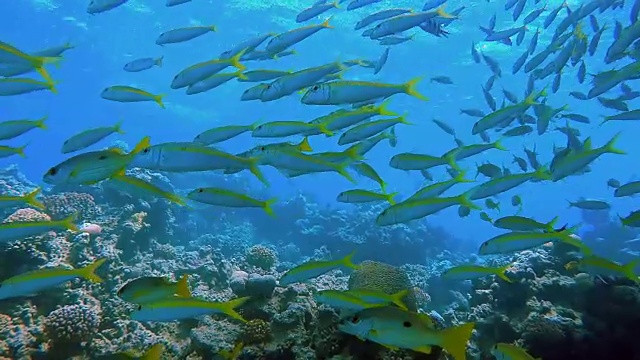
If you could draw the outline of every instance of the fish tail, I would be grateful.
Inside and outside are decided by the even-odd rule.
[[[352,260],[354,256],[356,253],[355,249],[354,251],[344,257],[341,261],[341,264],[346,267],[353,269],[357,269],[360,267],[359,266],[354,264]]]
[[[140,152],[146,148],[150,147],[150,138],[151,137],[147,136],[140,141],[128,155],[134,155]]]
[[[379,184],[381,188],[381,191],[384,193],[386,193],[386,189],[387,185],[384,181],[381,181]]]
[[[161,108],[165,109],[165,106],[162,100],[165,95],[163,94],[158,94],[160,95],[155,95],[154,94],[153,99]]]
[[[22,145],[24,146],[17,147],[15,150],[18,155],[24,158],[26,158],[26,153],[25,155],[24,149],[25,149],[27,145]]]
[[[457,183],[464,183],[473,182],[473,180],[466,179],[466,171],[464,170],[459,170],[457,175],[453,178],[453,181]]]
[[[404,90],[408,95],[413,96],[419,99],[424,101],[428,101],[429,99],[418,92],[417,88],[417,84],[423,79],[423,76],[422,76],[412,79],[405,84],[404,85]]]
[[[345,155],[351,160],[354,161],[358,161],[363,160],[363,156],[360,155],[358,151],[359,148],[356,146],[348,148],[344,151]]]
[[[574,203],[571,201],[567,199],[566,201],[568,202],[568,207],[566,208],[570,208],[574,207]]]
[[[502,139],[497,139],[494,144],[494,148],[503,151],[507,151],[508,149],[502,145]]]
[[[391,132],[385,133],[391,147],[395,147],[397,144],[397,136],[394,131],[390,131]],[[393,130],[393,128],[391,129]]]
[[[377,107],[377,111],[378,115],[385,116],[398,116],[398,114],[392,111],[389,111],[387,108],[391,100],[391,97],[383,102]]]
[[[445,5],[443,5],[438,8],[437,8],[436,12],[440,18],[441,17],[447,19],[455,19],[458,17],[450,14],[445,11]]]
[[[48,115],[46,115],[36,121],[35,126],[42,129],[47,129],[47,127],[45,123],[44,123],[45,121],[48,117]]]
[[[387,200],[391,205],[395,205],[396,203],[395,199],[393,198],[399,194],[398,192],[394,192],[386,195]]]
[[[241,63],[240,62],[241,57],[244,55],[248,48],[245,48],[237,54],[228,60],[232,66],[236,67],[238,70],[243,71],[247,69],[246,66]]]
[[[558,222],[559,218],[560,217],[556,216],[550,222],[546,224],[546,230],[550,232],[554,232],[554,228],[556,223]]]
[[[36,188],[36,189],[29,193],[24,196],[24,199],[26,203],[36,208],[45,210],[45,205],[37,199],[37,196],[41,193],[42,189],[43,188]]]
[[[258,159],[256,158],[251,158],[249,159],[250,163],[249,169],[252,174],[258,178],[258,180],[264,184],[264,185],[269,186],[269,182],[266,179],[261,171],[258,166]]]
[[[318,124],[318,129],[328,137],[335,135],[331,131],[327,129],[326,124],[322,123]]]
[[[234,310],[243,304],[251,298],[249,297],[241,297],[243,298],[234,299],[224,303],[215,305],[221,305],[223,313],[233,318],[241,321],[246,323],[246,321],[239,313]]]
[[[331,20],[333,16],[332,16],[328,18],[321,24],[319,25],[323,28],[335,28],[331,25],[330,24],[330,20]]]
[[[154,345],[145,352],[142,357],[139,358],[142,360],[160,360],[164,351],[164,345],[160,343],[161,344],[158,344]]]
[[[467,207],[471,209],[480,210],[482,208],[477,205],[476,205],[470,200],[469,195],[468,193],[463,193],[457,197],[459,204]]]
[[[59,225],[67,229],[68,230],[74,231],[78,231],[78,229],[74,222],[75,222],[78,216],[77,212],[67,217],[58,221]]]
[[[470,339],[475,323],[467,323],[462,325],[445,329],[440,332],[441,338],[439,345],[455,359],[458,360],[466,360],[466,347],[467,343]]]
[[[615,143],[616,143],[621,133],[617,133],[604,147],[604,151],[608,153],[617,154],[626,154],[626,152],[618,149],[615,147]]]
[[[337,166],[335,170],[337,172],[351,182],[355,184],[357,183],[355,180],[347,170],[348,162],[343,164],[337,165]]]
[[[119,134],[125,134],[125,132],[121,129],[122,123],[124,121],[120,120],[114,125],[113,131]]]
[[[297,145],[298,150],[302,152],[312,152],[313,150],[309,143],[308,138],[306,135],[301,142]]]
[[[544,166],[540,166],[535,170],[534,175],[534,177],[541,180],[551,180],[551,174],[548,169]]]
[[[95,283],[99,283],[103,282],[102,278],[95,274],[95,271],[108,259],[104,258],[100,258],[83,268],[79,269],[79,275],[83,278]]]
[[[184,274],[177,283],[176,286],[176,295],[180,297],[184,297],[187,298],[191,297],[191,293],[190,291],[188,282],[189,276],[188,274]]]
[[[406,113],[405,113],[398,118],[398,122],[407,125],[416,125],[406,120],[406,118],[408,114]]]
[[[277,200],[277,198],[273,198],[264,202],[264,204],[263,208],[266,214],[270,216],[275,216],[273,209],[271,205],[275,203]]]
[[[248,80],[248,78],[245,74],[244,75],[242,70],[239,70],[234,73],[237,78],[241,80]]]
[[[340,0],[335,0],[332,5],[333,5],[334,8],[339,9],[340,9],[339,4],[340,4]]]
[[[639,264],[640,266],[640,259],[635,260],[631,261],[630,262],[622,266],[622,271],[625,276],[635,282],[640,282],[640,278],[635,273],[635,269]]]
[[[404,310],[408,310],[407,306],[404,304],[403,299],[408,295],[409,295],[410,290],[409,289],[405,289],[391,295],[391,302],[400,308]]]
[[[160,57],[154,60],[154,64],[159,67],[162,67],[163,65],[163,60],[164,56],[160,56]]]
[[[505,272],[509,269],[510,269],[512,265],[510,264],[509,264],[499,268],[496,274],[498,277],[507,282],[511,283],[514,281],[510,279],[510,278],[506,276]]]

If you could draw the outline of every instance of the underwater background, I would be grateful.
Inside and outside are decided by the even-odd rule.
[[[26,146],[25,155],[0,158],[0,192],[13,198],[41,187],[41,210],[9,198],[0,210],[4,222],[58,221],[72,216],[79,229],[50,229],[18,239],[5,239],[0,227],[0,282],[25,273],[52,268],[80,269],[104,257],[108,260],[96,271],[102,282],[76,280],[40,292],[0,297],[0,359],[94,359],[99,358],[234,359],[432,359],[453,357],[441,340],[424,340],[430,349],[341,332],[346,310],[315,295],[322,290],[370,289],[392,295],[405,290],[407,313],[430,314],[434,331],[475,323],[465,356],[475,359],[524,359],[523,353],[502,355],[494,344],[513,344],[537,359],[640,359],[640,347],[635,339],[640,326],[640,292],[637,267],[621,269],[640,256],[638,196],[617,196],[614,188],[638,180],[640,116],[603,122],[605,117],[633,111],[639,101],[617,85],[634,89],[640,70],[610,75],[638,59],[637,1],[505,1],[524,6],[517,21],[503,0],[477,1],[425,1],[375,1],[350,11],[347,0],[306,22],[296,22],[296,16],[306,8],[324,5],[309,0],[247,1],[191,1],[167,7],[164,0],[130,0],[105,12],[89,14],[89,0],[7,0],[0,2],[0,39],[28,54],[69,43],[57,64],[45,64],[57,92],[37,91],[10,96],[0,88],[0,121],[45,118],[46,127],[1,142],[4,147]],[[387,226],[376,224],[377,217],[391,205],[387,202],[353,203],[335,198],[351,189],[378,190],[381,185],[349,169],[356,183],[335,172],[312,172],[291,178],[276,165],[259,164],[266,182],[246,171],[224,174],[230,167],[207,171],[166,171],[125,164],[128,174],[190,201],[183,207],[154,192],[124,190],[108,178],[93,183],[49,182],[42,178],[53,167],[75,155],[59,151],[66,139],[87,130],[121,123],[122,134],[114,134],[82,151],[99,151],[113,146],[130,152],[146,136],[152,145],[174,142],[190,142],[205,130],[228,125],[241,126],[278,121],[310,121],[340,109],[352,109],[350,102],[339,106],[306,105],[300,100],[311,83],[276,101],[240,101],[241,94],[255,84],[233,80],[194,96],[169,86],[176,75],[193,64],[213,59],[251,37],[323,23],[329,17],[330,26],[293,45],[294,55],[259,60],[239,60],[249,70],[297,71],[335,62],[352,62],[339,80],[365,81],[374,84],[401,84],[420,77],[417,89],[429,101],[405,94],[373,98],[375,105],[388,98],[387,108],[410,123],[393,125],[393,133],[359,158],[371,166],[400,204],[426,185],[447,181],[462,170],[467,180],[442,195],[454,197],[494,178],[549,168],[573,134],[583,143],[591,136],[594,146],[571,150],[563,166],[587,153],[596,158],[561,179],[537,178],[491,196],[498,208],[488,207],[484,199],[471,199],[478,207],[463,215],[465,203],[454,199],[445,209]],[[536,80],[534,93],[546,89],[545,100],[534,104],[557,110],[543,131],[535,121],[545,115],[528,107],[509,119],[515,121],[488,129],[489,141],[471,133],[475,122],[505,107],[505,89],[522,100],[533,92],[527,89],[531,74],[511,69],[539,31],[536,54],[554,44],[558,23],[594,3],[598,6],[566,27],[572,39],[591,39],[605,26],[594,54],[573,54],[576,63],[562,64],[552,76]],[[136,306],[115,294],[122,285],[137,278],[162,277],[176,281],[187,273],[191,296],[213,302],[249,297],[237,310],[243,321],[220,315],[168,321],[131,319]],[[366,16],[391,7],[430,11],[442,6],[449,13],[464,7],[444,28],[449,35],[437,36],[417,26],[403,32],[407,41],[387,46],[365,36],[353,26]],[[390,158],[400,153],[441,155],[453,149],[499,141],[502,146],[429,169],[430,181],[420,169],[404,170],[390,164]],[[591,250],[579,251],[569,243],[552,237],[528,248],[482,256],[480,245],[509,231],[542,234],[569,231]],[[207,205],[188,196],[194,189],[216,187],[261,200],[273,199],[273,217],[258,208]],[[227,154],[238,154],[260,145],[282,141],[300,142],[305,136],[252,137],[250,131],[213,146]],[[108,101],[100,93],[113,85],[126,85],[163,95],[164,108],[151,101],[129,102]],[[172,29],[215,25],[217,30],[180,43],[156,45],[157,36]],[[493,30],[523,26],[524,16],[544,7],[539,16],[513,35],[513,45],[487,39],[486,27],[495,13]],[[311,264],[328,272],[286,285],[279,281],[288,270]],[[334,136],[307,136],[314,153],[344,151],[336,142],[343,129]],[[534,230],[494,226],[497,219],[509,216],[535,220],[542,226]],[[448,269],[471,264],[495,271],[453,279],[444,276]],[[122,68],[138,58],[161,58],[162,64],[136,73]],[[585,93],[614,78],[617,84],[600,98],[579,99],[569,93]],[[505,137],[505,130],[526,125],[525,114],[534,119],[532,133]],[[597,256],[612,262],[576,269],[566,264]],[[630,38],[617,61],[607,61],[608,51],[623,38]],[[472,48],[500,64],[501,74],[473,58]],[[615,147],[625,153],[592,153],[616,136]],[[499,176],[484,175],[478,168],[487,162],[502,169]],[[402,337],[430,338],[431,333],[405,334],[391,325],[387,332]],[[355,266],[330,264],[353,253]],[[388,58],[378,73],[372,67],[388,48]],[[540,168],[531,163],[524,150],[534,149]],[[543,68],[568,46],[565,42],[538,69]],[[480,109],[482,117],[464,115],[460,109]],[[546,28],[542,23],[558,8],[556,21]],[[433,119],[444,122],[456,135],[447,134]],[[507,264],[508,283],[496,272]],[[570,114],[582,114],[589,122],[573,121]],[[526,171],[520,168],[515,157],[529,161]],[[37,71],[18,76],[42,80]],[[580,80],[580,65],[586,66],[586,80]],[[162,352],[147,351],[156,344],[163,344]],[[486,92],[499,104],[492,110]],[[13,64],[0,55],[0,64]]]

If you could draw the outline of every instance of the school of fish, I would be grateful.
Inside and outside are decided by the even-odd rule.
[[[437,37],[445,47],[449,24],[465,21],[465,5],[448,12],[446,0],[429,0],[421,7],[368,10],[381,0],[318,1],[301,10],[294,21],[311,23],[287,31],[250,36],[213,59],[205,59],[181,70],[166,87],[167,92],[182,90],[187,94],[202,96],[233,80],[249,84],[236,101],[268,102],[301,95],[301,104],[327,107],[326,115],[306,121],[272,121],[214,127],[196,135],[192,140],[152,144],[150,137],[143,137],[129,153],[116,148],[86,152],[87,148],[123,131],[121,121],[112,126],[86,129],[66,139],[59,150],[70,157],[43,173],[43,182],[52,185],[89,185],[110,181],[134,193],[140,192],[184,206],[190,201],[223,207],[260,208],[272,216],[275,199],[259,199],[219,187],[196,188],[184,196],[169,192],[127,173],[130,168],[179,173],[213,171],[232,174],[247,170],[266,186],[270,186],[260,168],[270,165],[289,178],[331,171],[355,183],[373,181],[379,189],[355,188],[336,195],[336,201],[344,203],[389,203],[374,221],[379,226],[402,224],[457,206],[460,219],[478,211],[480,218],[505,232],[481,243],[479,255],[508,254],[555,242],[573,245],[584,257],[565,266],[595,275],[612,274],[640,281],[634,269],[638,262],[623,264],[597,256],[574,233],[578,226],[555,228],[558,218],[540,220],[519,216],[523,203],[519,195],[506,195],[509,191],[529,182],[548,184],[589,172],[593,163],[603,155],[626,155],[615,146],[620,133],[599,146],[593,146],[591,137],[582,137],[580,128],[592,122],[592,116],[569,111],[569,106],[553,107],[546,102],[561,90],[562,78],[576,73],[580,90],[562,89],[577,101],[595,101],[615,114],[604,116],[600,123],[640,121],[640,109],[630,109],[626,103],[640,96],[628,83],[640,78],[640,0],[589,0],[572,7],[566,2],[553,7],[538,0],[491,0],[504,5],[504,14],[518,26],[498,29],[496,13],[478,30],[479,40],[510,46],[517,55],[511,67],[511,74],[528,73],[528,81],[522,98],[505,87],[496,91],[494,84],[502,80],[504,65],[480,50],[477,42],[470,43],[470,59],[490,75],[480,87],[487,109],[460,108],[460,116],[474,119],[469,131],[481,141],[465,145],[448,122],[436,119],[432,122],[458,145],[443,154],[399,153],[389,155],[390,168],[418,172],[431,183],[399,202],[373,167],[366,162],[367,152],[386,139],[393,150],[399,140],[394,128],[411,125],[407,115],[389,109],[394,95],[405,94],[422,103],[429,100],[418,89],[423,73],[403,83],[348,80],[350,68],[358,67],[381,73],[393,47],[409,42],[419,33]],[[337,309],[342,313],[341,331],[385,346],[430,353],[432,346],[440,346],[455,359],[464,360],[474,324],[470,323],[439,329],[428,315],[410,312],[402,302],[408,291],[392,294],[376,291],[323,290],[313,295],[317,302]],[[249,298],[218,302],[192,297],[186,275],[175,282],[163,277],[143,277],[130,281],[117,290],[117,296],[138,306],[130,318],[145,322],[173,321],[220,313],[239,321],[245,321],[237,311]],[[379,59],[345,59],[291,71],[269,70],[269,62],[295,54],[294,46],[321,31],[332,31],[331,18],[315,20],[322,15],[355,11],[360,20],[352,26],[366,38],[383,46]],[[0,97],[20,96],[37,91],[57,93],[56,82],[49,73],[50,65],[62,66],[67,50],[82,51],[69,43],[32,53],[22,51],[19,44],[0,43]],[[102,282],[95,272],[107,259],[98,259],[80,269],[44,268],[5,279],[0,283],[0,300],[32,295],[75,279]],[[210,25],[170,29],[158,35],[156,42],[169,55],[139,58],[123,65],[122,72],[152,71],[171,59],[171,45],[225,31]],[[17,241],[53,230],[80,231],[73,216],[59,221],[16,222],[0,224],[0,243]],[[535,147],[520,156],[503,145],[503,139],[543,135],[557,130],[566,136],[566,146],[554,147],[550,164],[539,163]],[[279,280],[279,286],[303,282],[339,268],[358,269],[350,254],[339,260],[306,262],[287,271]],[[164,108],[164,96],[124,84],[113,84],[94,96],[117,102],[152,102]],[[443,278],[465,280],[494,275],[509,283],[509,264],[492,268],[469,263],[446,270]],[[494,150],[511,151],[518,172],[487,162],[477,165],[476,179],[468,179],[465,159]],[[35,129],[47,129],[46,118],[0,121],[0,140],[13,139]],[[45,209],[38,199],[41,189],[19,196],[0,195],[2,207],[25,205]],[[236,155],[218,148],[222,142],[246,134],[256,139],[256,146]],[[517,345],[499,343],[490,350],[497,359],[528,359],[533,358]],[[119,9],[128,0],[91,0],[86,11],[94,15]],[[624,184],[610,178],[614,198],[634,196],[640,192],[640,180]],[[314,152],[309,139],[318,136],[334,138],[341,151]],[[568,201],[571,207],[595,210],[610,209],[609,202],[595,199]],[[487,210],[499,211],[502,201],[517,209],[514,214],[493,220]],[[0,146],[0,157],[24,156],[25,147]],[[624,226],[640,227],[640,209],[619,220]],[[444,166],[451,179],[435,183],[429,170]],[[446,75],[429,78],[434,87],[451,85],[455,81]],[[139,358],[159,359],[164,350],[157,344]],[[589,73],[589,62],[611,65],[611,70]],[[442,195],[456,185],[474,183],[470,189],[450,195]],[[229,359],[239,356],[241,345],[221,355]],[[166,0],[169,8],[198,0]],[[628,14],[628,24],[612,20],[612,14]],[[599,46],[602,37],[613,39],[609,48]],[[548,44],[537,43],[541,34],[551,36]],[[300,140],[286,141],[292,135]]]

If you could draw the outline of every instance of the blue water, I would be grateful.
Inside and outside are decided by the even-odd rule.
[[[52,77],[59,82],[57,96],[47,91],[0,99],[0,120],[33,119],[48,115],[48,131],[35,130],[6,144],[14,147],[28,143],[26,160],[14,157],[0,161],[2,167],[15,162],[32,181],[39,183],[45,170],[67,158],[60,153],[61,143],[70,136],[91,127],[111,125],[122,119],[125,133],[120,138],[132,147],[144,136],[150,136],[153,144],[168,141],[190,141],[197,134],[211,127],[229,124],[249,124],[259,120],[309,120],[333,111],[334,107],[302,105],[298,95],[268,103],[238,101],[242,92],[253,84],[232,81],[208,92],[191,96],[168,87],[174,75],[189,65],[214,58],[242,40],[267,32],[280,32],[297,27],[294,16],[313,1],[279,1],[265,9],[258,1],[194,1],[167,9],[163,0],[133,1],[117,9],[93,16],[86,13],[87,1],[55,0],[6,0],[0,3],[0,38],[28,52],[70,42],[76,48],[66,52],[59,68],[51,67]],[[469,50],[472,40],[486,53],[501,62],[503,75],[492,92],[500,105],[502,85],[522,98],[527,80],[523,74],[511,75],[512,62],[525,50],[535,29],[547,17],[545,12],[533,25],[521,47],[485,43],[477,25],[486,25],[492,13],[498,12],[497,30],[513,26],[511,11],[504,12],[504,1],[470,3],[451,0],[446,7],[451,10],[463,5],[468,7],[448,29],[452,34],[447,38],[436,38],[420,31],[415,40],[392,47],[389,59],[382,72],[374,77],[370,69],[352,68],[344,77],[401,84],[417,76],[426,77],[418,89],[431,100],[427,103],[401,94],[394,96],[389,109],[408,114],[408,120],[416,125],[397,125],[398,146],[392,149],[386,141],[367,154],[367,160],[389,185],[389,191],[398,191],[406,198],[421,186],[423,179],[419,172],[404,172],[388,167],[390,156],[406,151],[440,155],[454,147],[453,139],[430,122],[435,117],[453,126],[464,144],[480,143],[479,137],[471,135],[471,126],[476,119],[458,113],[460,108],[479,108],[489,112],[482,96],[481,86],[491,74],[486,65],[472,63]],[[512,194],[523,197],[523,214],[546,222],[556,215],[561,217],[560,224],[581,222],[579,209],[567,209],[567,200],[577,200],[580,196],[610,201],[613,213],[625,216],[638,205],[634,198],[614,198],[605,181],[613,177],[624,183],[636,175],[640,145],[636,144],[640,128],[636,123],[609,123],[599,128],[601,115],[614,113],[601,107],[597,100],[579,101],[567,96],[570,91],[588,92],[590,85],[576,82],[577,67],[565,69],[560,92],[549,95],[547,104],[557,107],[567,104],[571,111],[592,117],[592,125],[571,123],[585,136],[592,136],[594,146],[601,146],[619,131],[623,132],[617,147],[626,151],[627,155],[604,155],[592,165],[592,173],[559,181],[525,184],[501,196],[502,214],[489,212],[493,218],[516,213],[509,203]],[[332,11],[334,29],[323,30],[294,47],[299,54],[275,61],[247,62],[249,69],[268,69],[297,70],[338,60],[378,58],[385,48],[353,31],[353,25],[368,13],[390,7],[421,7],[423,1],[385,2],[351,12],[342,10]],[[320,202],[339,207],[347,206],[335,202],[336,194],[355,186],[336,174],[314,174],[290,180],[271,169],[264,169],[271,184],[268,193],[284,200],[299,192],[312,195]],[[460,163],[475,177],[475,163],[486,161],[511,166],[512,154],[524,157],[523,146],[531,149],[535,145],[543,163],[551,161],[553,144],[563,146],[566,138],[559,132],[548,132],[542,136],[532,135],[504,140],[509,152],[493,150]],[[453,236],[480,242],[496,234],[497,230],[474,214],[464,220],[458,217],[455,206],[428,218],[429,222],[445,227]],[[153,103],[117,103],[102,99],[99,94],[106,86],[132,84],[153,93],[166,94],[166,110]],[[156,37],[164,31],[190,25],[216,25],[219,30],[188,42],[161,47],[155,44]],[[586,58],[588,72],[593,74],[626,64],[626,59],[607,66],[602,60],[612,38],[612,30],[606,30],[595,56]],[[126,73],[121,67],[135,58],[162,56],[165,66],[138,73]],[[262,142],[246,134],[222,144],[221,148],[234,154]],[[598,19],[612,28],[614,18],[627,26],[630,1],[625,10],[608,11]],[[309,139],[315,151],[339,150],[335,139],[316,136]],[[428,78],[440,75],[451,76],[455,85],[430,84]],[[541,33],[538,51],[547,45],[555,26]],[[432,171],[438,182],[449,178],[442,167]],[[358,187],[376,189],[376,184],[362,178]],[[456,195],[466,188],[460,184],[446,194]],[[92,148],[101,148],[118,139],[114,136]],[[537,6],[530,1],[521,18]],[[538,89],[551,83],[550,77],[538,83]],[[256,190],[263,186],[247,173]],[[548,9],[556,8],[560,1],[548,1]],[[638,106],[635,100],[628,102],[630,110]],[[551,129],[565,124],[556,120]],[[572,1],[569,5],[574,9],[580,2]],[[583,29],[592,34],[586,21]],[[563,10],[554,24],[565,16]]]

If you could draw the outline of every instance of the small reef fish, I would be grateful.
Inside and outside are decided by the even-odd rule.
[[[39,235],[52,231],[65,230],[78,231],[77,227],[74,223],[76,217],[75,214],[64,219],[52,221],[21,221],[1,223],[0,226],[0,243],[4,243]]]
[[[514,282],[504,273],[513,265],[509,264],[501,267],[489,267],[474,265],[462,265],[451,268],[447,270],[443,273],[442,277],[446,279],[457,280],[469,280],[484,277],[488,275],[495,275],[509,283]]]
[[[406,297],[410,295],[411,290],[405,289],[392,294],[377,290],[365,289],[359,289],[357,290],[349,290],[345,291],[345,293],[359,299],[371,304],[388,305],[392,304],[404,310],[408,310],[406,306],[403,301]]]
[[[589,254],[590,250],[579,240],[573,237],[570,229],[566,229],[556,232],[532,232],[528,231],[518,232],[511,232],[493,237],[493,238],[484,242],[480,247],[479,254],[484,255],[504,253],[511,253],[540,246],[546,243],[560,241],[576,247]]]
[[[92,15],[99,13],[102,13],[107,11],[112,10],[128,2],[130,0],[91,0],[89,4],[86,12]]]
[[[6,195],[0,195],[0,208],[8,208],[12,207],[28,205],[41,210],[45,210],[45,205],[40,201],[37,198],[40,194],[42,190],[41,188],[36,188],[36,189],[26,194],[18,196]]]
[[[216,26],[198,26],[194,27],[179,28],[167,31],[158,36],[156,40],[156,45],[163,45],[175,43],[185,42],[193,39],[203,35],[210,32],[216,32],[217,30]]]
[[[100,225],[92,223],[83,223],[82,225],[78,226],[78,231],[80,232],[89,234],[94,235],[100,234],[102,232],[102,228]]]
[[[640,278],[634,269],[640,265],[640,260],[637,259],[623,265],[602,257],[593,255],[588,255],[576,261],[571,261],[564,266],[568,270],[575,268],[593,275],[610,276],[618,276],[627,278],[635,282],[640,282]]]
[[[223,314],[240,321],[245,322],[247,321],[238,313],[234,309],[241,306],[251,298],[247,297],[238,298],[225,302],[215,302],[194,298],[185,298],[175,297],[173,298],[163,299],[138,305],[136,309],[131,315],[132,320],[148,322],[170,322],[180,320],[198,318],[196,317],[218,314]]]
[[[103,280],[94,273],[107,259],[101,258],[83,268],[76,269],[58,268],[46,268],[37,270],[14,276],[0,283],[0,300],[11,298],[36,295],[43,290],[57,286],[78,278],[82,278],[98,284]]]
[[[314,298],[316,302],[341,310],[359,311],[367,308],[374,307],[385,306],[385,305],[369,303],[344,291],[334,290],[323,290],[314,294]]]
[[[181,206],[185,206],[187,205],[183,197],[169,191],[164,190],[150,182],[144,180],[134,176],[127,175],[124,169],[109,178],[108,180],[119,185],[125,185],[120,187],[124,192],[135,193],[141,191],[154,197],[161,198]]]
[[[341,193],[337,196],[337,201],[344,203],[366,203],[384,201],[388,202],[392,205],[395,204],[394,197],[399,194],[396,192],[388,194],[382,193],[361,189],[355,189],[353,190],[348,190]]]
[[[542,358],[535,358],[529,354],[523,349],[516,345],[504,343],[498,343],[492,347],[490,353],[498,360],[542,360]]]
[[[25,155],[24,150],[25,149],[27,145],[22,146],[18,147],[12,147],[8,146],[0,145],[0,158],[4,158],[9,157],[14,155],[18,155],[22,157],[26,157],[26,153]]]
[[[144,90],[129,86],[118,85],[116,86],[111,86],[103,90],[101,94],[101,97],[108,100],[119,102],[140,102],[153,101],[157,103],[160,107],[165,108],[165,106],[162,100],[164,95],[154,95]]]
[[[150,69],[155,66],[162,67],[163,61],[163,56],[156,58],[143,58],[134,60],[124,65],[123,70],[129,72],[139,72]]]
[[[354,315],[343,320],[338,327],[340,331],[353,335],[363,340],[368,340],[388,347],[415,350],[413,351],[429,354],[432,346],[440,346],[456,360],[466,360],[466,346],[472,334],[475,323],[469,323],[436,331],[434,321],[426,314],[422,314],[406,311],[396,307],[388,306],[386,307],[376,307],[363,310]]]
[[[304,94],[301,100],[303,104],[312,105],[340,105],[347,104],[362,103],[391,96],[400,93],[404,93],[422,100],[427,101],[428,99],[418,92],[416,86],[423,77],[418,77],[404,84],[390,84],[361,81],[343,81],[341,80],[329,82],[313,86]]]
[[[34,129],[38,128],[43,129],[48,129],[44,122],[47,118],[47,115],[37,120],[11,120],[0,122],[0,140],[6,140],[11,139],[26,133]]]
[[[250,125],[232,125],[217,127],[207,130],[201,133],[194,138],[194,143],[201,144],[206,146],[217,143],[225,141],[240,135],[244,133],[254,131],[259,124],[255,123]]]
[[[220,188],[208,187],[210,188],[199,188],[192,191],[187,195],[188,199],[211,205],[240,208],[262,208],[268,216],[275,216],[271,205],[278,200],[275,198],[269,199],[264,201],[255,199],[243,194]]]
[[[547,223],[541,223],[533,219],[527,217],[517,216],[505,216],[494,221],[493,224],[496,227],[508,230],[517,231],[521,231],[525,232],[530,231],[545,231],[552,232],[556,223],[560,219],[557,217],[553,218],[552,220]]]
[[[280,286],[286,286],[290,284],[301,282],[318,277],[335,269],[342,268],[358,269],[357,265],[353,264],[352,259],[355,254],[355,251],[341,259],[325,261],[308,261],[289,270],[281,276],[278,282]]]
[[[188,284],[189,277],[185,273],[177,282],[173,282],[164,277],[143,277],[132,280],[123,285],[117,292],[117,295],[126,301],[137,304],[143,304],[162,300],[176,296],[184,298],[191,298],[191,293]]]
[[[39,81],[27,78],[2,78],[0,81],[0,96],[12,96],[25,94],[37,91],[48,90],[54,93],[58,93],[55,87],[55,83],[48,81]]]
[[[75,135],[64,141],[62,148],[62,153],[66,154],[84,149],[98,142],[114,133],[123,134],[125,133],[121,130],[121,122],[119,122],[114,125],[109,127],[102,127],[86,130]]]

